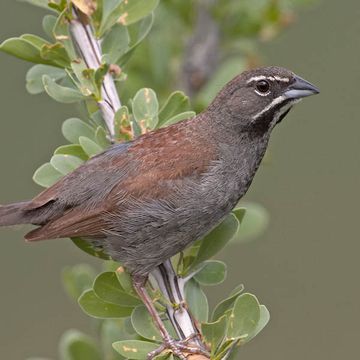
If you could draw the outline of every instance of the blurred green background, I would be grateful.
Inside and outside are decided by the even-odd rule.
[[[271,224],[262,237],[248,244],[229,246],[222,255],[229,267],[229,277],[226,283],[209,291],[211,297],[215,300],[241,282],[269,308],[272,316],[270,323],[257,339],[243,348],[241,355],[243,359],[319,359],[358,358],[358,348],[360,309],[358,213],[360,170],[360,122],[358,113],[360,46],[359,42],[360,26],[360,2],[353,0],[344,2],[324,0],[298,13],[297,22],[276,39],[261,47],[265,63],[288,67],[320,87],[321,95],[308,99],[296,107],[274,132],[270,147],[271,162],[262,166],[246,199],[262,203],[271,213]],[[68,241],[52,241],[31,245],[25,244],[22,237],[26,229],[20,227],[15,230],[1,230],[0,273],[0,359],[18,360],[37,355],[55,357],[59,338],[65,329],[76,327],[90,333],[91,322],[76,304],[70,302],[62,289],[60,274],[63,266],[84,262],[97,262],[76,248]],[[60,131],[62,121],[76,113],[73,107],[55,103],[45,95],[31,97],[25,90],[24,77],[29,64],[2,54],[0,58],[1,101],[0,154],[1,173],[0,204],[30,198],[40,190],[30,179],[34,170],[47,160],[55,147],[64,143]],[[0,40],[27,32],[41,33],[42,11],[11,0],[2,0],[0,4]]]

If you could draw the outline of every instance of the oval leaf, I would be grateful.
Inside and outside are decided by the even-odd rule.
[[[139,299],[133,296],[126,293],[122,287],[115,273],[116,272],[105,272],[99,275],[98,275],[94,282],[93,289],[96,295],[101,299],[107,302],[123,306],[133,307],[138,305],[142,302]]]
[[[184,93],[180,91],[176,91],[171,94],[159,112],[159,122],[157,127],[160,127],[170,119],[178,114],[189,110],[190,104],[189,97]]]
[[[59,172],[64,175],[65,175],[73,171],[83,163],[83,161],[77,157],[70,155],[55,155],[51,158],[50,162],[53,167]]]
[[[194,279],[202,285],[216,285],[221,283],[225,280],[226,276],[227,269],[225,263],[221,261],[212,260],[210,261],[206,261],[203,268],[194,276]]]
[[[97,143],[86,137],[82,136],[79,137],[79,142],[85,153],[90,157],[94,156],[102,152],[103,150]]]
[[[248,337],[253,333],[256,328],[260,318],[260,305],[257,299],[253,294],[245,293],[240,295],[235,302],[231,312],[230,312],[228,320],[227,337],[230,338],[244,337],[246,342],[246,337]]]
[[[228,298],[225,299],[220,302],[215,308],[213,312],[212,319],[214,321],[218,320],[226,311],[232,307],[235,301],[239,295],[243,292],[244,288],[245,287],[241,284],[240,284],[232,291]]]
[[[47,92],[47,94],[55,100],[62,103],[73,103],[88,99],[88,97],[83,95],[80,91],[73,88],[65,87],[57,84],[51,77],[47,75],[43,75],[42,79],[45,91]]]
[[[97,297],[94,291],[92,289],[84,292],[80,297],[78,301],[80,306],[85,313],[92,317],[97,318],[122,318],[130,316],[132,311],[132,307],[124,307],[106,302]]]
[[[72,144],[70,145],[65,145],[61,146],[55,150],[54,154],[57,155],[71,155],[79,158],[84,161],[88,160],[89,158],[90,157],[86,154],[81,146],[76,144]]]
[[[120,16],[118,22],[125,26],[127,26],[140,20],[147,16],[153,12],[157,6],[160,0],[132,0],[130,1],[124,1],[120,4],[119,11]]]
[[[107,62],[110,64],[116,64],[120,57],[125,54],[129,47],[130,38],[129,35],[128,30],[126,27],[119,24],[115,24],[111,29],[105,37],[101,44],[103,52],[107,57]]]
[[[223,316],[215,322],[209,323],[203,323],[201,326],[202,333],[204,337],[205,343],[209,345],[211,349],[211,354],[214,354],[224,338],[226,333],[227,323],[227,316]]]
[[[267,227],[269,223],[269,215],[266,209],[262,206],[258,204],[252,203],[248,203],[245,207],[246,211],[245,212],[237,233],[234,237],[233,241],[240,242],[245,242],[250,241],[261,235]],[[239,209],[235,209],[235,211],[239,211]]]
[[[205,294],[202,290],[200,286],[195,280],[191,279],[192,280],[188,281],[185,287],[185,297],[191,311],[191,312],[198,321],[202,322],[206,322],[208,319],[208,315],[209,309],[208,302],[207,298]]]
[[[154,91],[148,88],[145,88],[138,91],[134,97],[132,106],[133,110],[133,114],[137,123],[142,127],[146,126],[145,127],[149,129],[154,129],[156,126],[158,120],[157,116],[159,108],[157,97]]]
[[[256,326],[252,333],[245,339],[246,341],[247,342],[254,338],[257,334],[261,332],[265,326],[266,326],[270,319],[270,314],[268,310],[265,305],[260,305],[260,317],[259,321]]]
[[[4,41],[0,46],[0,50],[23,60],[35,63],[42,64],[49,64],[49,62],[41,58],[40,54],[40,50],[30,42],[24,39],[20,38],[11,38]]]
[[[63,174],[58,171],[49,163],[45,163],[36,170],[33,176],[33,181],[39,185],[44,187],[46,188],[51,186],[56,183],[56,182],[62,178]]]
[[[131,321],[134,328],[139,335],[144,338],[154,341],[161,341],[162,339],[158,330],[155,326],[151,317],[148,311],[145,306],[141,305],[135,308],[132,313],[131,317]]]
[[[55,67],[47,65],[35,65],[27,72],[26,77],[26,88],[29,93],[33,94],[37,94],[41,93],[45,91],[42,79],[42,75],[47,75],[51,77],[51,78],[55,80],[59,80],[66,77],[66,72],[62,69]]]
[[[83,136],[88,138],[92,140],[94,140],[94,130],[88,124],[81,120],[77,118],[70,118],[65,121],[62,126],[62,132],[65,138],[70,142],[75,144],[79,144],[79,140],[80,136]]]
[[[121,355],[128,359],[141,360],[146,359],[149,352],[153,351],[159,347],[159,345],[155,343],[136,340],[123,340],[125,341],[120,341],[113,343],[113,348]]]

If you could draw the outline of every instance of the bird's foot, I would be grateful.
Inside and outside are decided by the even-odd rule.
[[[191,354],[196,354],[203,355],[208,357],[210,353],[200,348],[195,344],[189,342],[198,335],[194,335],[184,340],[177,340],[170,338],[165,339],[159,348],[147,354],[147,360],[152,360],[163,352],[168,351],[172,352],[175,356],[182,360],[187,360],[187,357]]]

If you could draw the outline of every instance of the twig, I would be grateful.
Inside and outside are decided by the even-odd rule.
[[[160,290],[168,301],[167,312],[169,319],[177,333],[180,339],[185,340],[197,334],[197,336],[190,340],[205,350],[205,348],[200,338],[200,332],[187,308],[186,309],[184,298],[184,279],[178,277],[173,268],[169,260],[152,272]],[[101,65],[102,52],[100,42],[94,35],[94,32],[86,16],[77,8],[73,5],[73,18],[70,23],[70,32],[79,56],[83,59],[87,67],[93,69],[98,69]],[[108,73],[104,79],[102,87],[102,99],[98,104],[112,139],[114,136],[114,116],[117,110],[122,106],[112,76]],[[209,358],[202,355],[189,355],[188,360],[209,360]]]
[[[101,65],[102,53],[100,41],[94,36],[94,32],[91,25],[87,20],[87,17],[80,10],[73,6],[73,18],[70,23],[70,32],[79,56],[83,59],[86,65],[90,69],[98,69]],[[117,92],[114,80],[109,72],[107,73],[104,78],[101,91],[102,99],[97,103],[100,109],[104,120],[108,129],[111,139],[113,139],[115,134],[114,129],[114,117],[116,112],[120,109],[121,105]]]
[[[186,283],[185,279],[178,276],[175,271],[170,260],[166,261],[151,273],[155,279],[161,292],[162,292],[166,300],[166,309],[167,315],[178,335],[180,339],[184,340],[188,339],[203,350],[208,351],[202,341],[202,337],[201,332],[195,320],[188,309],[185,300],[184,288]],[[204,360],[209,358],[203,355],[189,355],[188,360]]]

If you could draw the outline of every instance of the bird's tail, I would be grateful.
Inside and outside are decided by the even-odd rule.
[[[30,203],[25,201],[26,202],[20,202],[7,205],[0,205],[0,226],[7,226],[20,224],[24,224],[28,223],[29,219],[25,216],[25,207]]]

